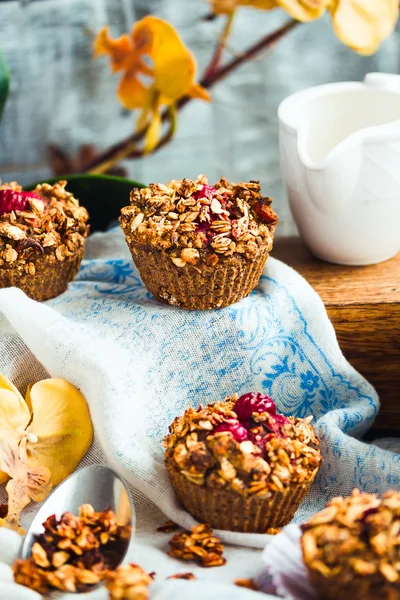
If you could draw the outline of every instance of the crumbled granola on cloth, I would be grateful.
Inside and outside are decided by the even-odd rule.
[[[234,583],[236,586],[241,587],[255,591],[258,591],[259,589],[254,579],[236,579]]]
[[[87,223],[89,217],[86,209],[80,205],[73,195],[65,189],[67,181],[60,181],[52,185],[45,183],[38,185],[32,192],[26,193],[22,191],[22,187],[15,182],[0,184],[0,195],[15,195],[10,203],[5,199],[5,205],[19,207],[9,212],[0,211],[0,268],[9,268],[16,269],[21,273],[35,274],[35,260],[43,255],[53,255],[56,261],[62,262],[83,246],[89,229]]]
[[[398,598],[400,593],[400,492],[387,491],[380,500],[375,494],[362,493],[356,488],[348,498],[337,497],[332,499],[322,511],[318,513],[302,526],[303,534],[301,542],[304,560],[309,569],[316,572],[328,581],[333,581],[337,584],[361,583],[363,579],[370,578],[369,588],[375,586],[386,593],[390,590],[393,596],[383,594],[384,598]]]
[[[181,527],[169,519],[163,525],[157,528],[157,532],[170,533],[176,531]]]
[[[208,185],[208,180],[203,174],[194,181],[187,179],[170,181],[167,185],[153,184],[143,189],[135,188],[131,193],[131,205],[122,209],[120,221],[126,236],[137,243],[148,244],[156,248],[168,250],[172,261],[177,267],[183,267],[187,264],[196,265],[203,261],[209,265],[216,264],[221,256],[231,256],[236,253],[251,258],[257,253],[260,246],[270,241],[268,250],[272,249],[273,234],[278,218],[276,214],[270,207],[272,199],[262,197],[259,183],[254,181],[246,183],[230,184],[223,178],[213,186]]]
[[[149,592],[148,587],[152,581],[152,577],[148,574],[138,565],[131,563],[131,564],[119,566],[115,571],[107,571],[104,576],[105,585],[109,593],[109,600],[148,600],[149,596]]]
[[[169,555],[180,560],[189,561],[193,560],[203,567],[210,567],[223,566],[226,562],[223,553],[224,547],[218,538],[214,536],[211,527],[206,524],[202,524],[192,527],[190,532],[186,531],[175,534],[169,542],[170,548]]]
[[[209,488],[231,489],[242,495],[269,495],[271,491],[283,491],[293,483],[300,484],[313,479],[322,459],[318,447],[319,441],[310,422],[312,418],[298,419],[277,414],[275,406],[271,399],[263,395],[250,393],[238,398],[236,394],[222,402],[213,403],[204,408],[190,408],[181,416],[176,418],[169,428],[170,433],[165,437],[166,456],[190,482]],[[261,412],[252,411],[258,401],[265,403],[267,398],[266,411],[262,404],[257,407]],[[243,416],[246,420],[246,428],[244,424]]]
[[[15,582],[42,593],[51,589],[55,589],[67,592],[82,592],[99,583],[113,566],[113,559],[118,546],[125,548],[130,536],[130,528],[118,525],[116,515],[110,510],[96,513],[91,505],[87,504],[80,507],[79,516],[68,513],[64,513],[59,521],[53,514],[43,523],[44,533],[38,536],[32,547],[32,557],[25,560],[17,560],[13,566]]]
[[[184,572],[186,573],[179,573],[172,575],[168,577],[168,580],[178,579],[189,580],[194,580],[197,578],[196,577],[193,573],[189,572]]]

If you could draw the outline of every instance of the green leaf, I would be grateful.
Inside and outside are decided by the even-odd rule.
[[[68,181],[66,189],[74,194],[81,204],[87,208],[90,216],[91,232],[105,230],[111,223],[119,218],[121,210],[124,206],[128,206],[130,202],[130,191],[135,187],[143,188],[145,185],[132,180],[114,176],[104,175],[93,175],[83,174],[81,175],[72,175],[59,177],[45,180],[49,183],[53,184],[58,181],[64,179]],[[25,187],[30,190],[36,187],[37,183]]]
[[[10,76],[8,66],[4,55],[0,50],[0,118],[1,118],[3,110],[7,97],[9,89],[9,82]]]

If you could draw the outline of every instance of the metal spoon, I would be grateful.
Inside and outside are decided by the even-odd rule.
[[[133,540],[135,524],[135,515],[133,501],[125,483],[112,468],[103,465],[90,465],[75,472],[64,481],[46,500],[37,513],[29,528],[23,543],[20,558],[25,559],[31,556],[32,546],[36,539],[44,530],[42,523],[51,515],[55,514],[58,519],[65,511],[77,515],[79,507],[84,504],[91,504],[96,512],[110,508],[116,515],[118,524],[122,526],[132,526],[131,538],[118,544],[117,554],[112,566],[116,568],[123,560]]]

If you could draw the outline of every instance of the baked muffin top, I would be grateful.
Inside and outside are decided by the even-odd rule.
[[[120,220],[128,241],[139,244],[149,245],[155,248],[168,251],[174,264],[181,268],[187,263],[195,265],[203,261],[210,265],[216,264],[221,258],[238,254],[250,259],[258,253],[260,246],[267,247],[268,252],[272,247],[273,235],[278,218],[270,206],[272,200],[261,195],[259,182],[254,181],[246,183],[230,184],[223,178],[213,186],[209,186],[207,178],[202,174],[194,181],[187,179],[170,181],[167,185],[153,184],[143,189],[135,188],[131,193],[131,205],[122,209]]]
[[[283,491],[293,484],[300,484],[313,479],[322,459],[318,447],[319,441],[310,422],[312,417],[297,419],[277,413],[275,404],[268,396],[260,393],[246,393],[239,398],[235,395],[227,398],[224,402],[217,402],[197,409],[189,408],[182,417],[177,417],[169,427],[169,433],[164,440],[166,451],[165,457],[168,465],[179,470],[190,482],[209,488],[230,489],[244,495],[268,495],[273,491]]]
[[[322,511],[314,515],[309,522],[303,525],[302,547],[304,559],[308,567],[318,572],[323,576],[344,584],[354,582],[355,578],[371,577],[380,590],[383,585],[396,584],[400,587],[400,492],[392,491],[386,492],[381,499],[375,494],[362,493],[356,488],[348,498],[339,497],[333,498]]]
[[[31,192],[24,192],[21,186],[15,182],[5,183],[0,186],[0,268],[15,268],[33,275],[35,271],[35,262],[41,255],[52,255],[55,262],[64,260],[82,246],[89,229],[87,222],[89,217],[86,209],[80,206],[78,201],[73,195],[65,189],[67,181],[60,181],[53,185],[44,183],[38,186]]]

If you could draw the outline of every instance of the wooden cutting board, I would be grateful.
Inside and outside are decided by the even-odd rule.
[[[308,281],[321,297],[325,304],[329,316],[335,328],[339,343],[344,354],[351,364],[373,384],[380,396],[381,408],[373,428],[390,431],[400,431],[400,254],[389,261],[377,265],[362,267],[348,267],[328,264],[313,257],[299,238],[277,238],[272,256],[283,261],[293,267]]]

